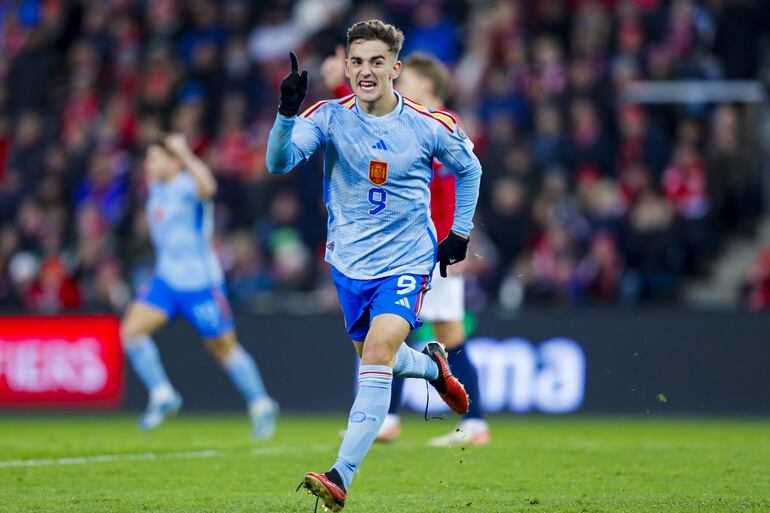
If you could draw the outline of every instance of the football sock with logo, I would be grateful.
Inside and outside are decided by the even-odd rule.
[[[478,375],[476,369],[468,357],[464,345],[447,350],[447,359],[453,374],[464,386],[469,397],[469,408],[465,418],[468,419],[481,419],[482,415]]]
[[[394,376],[399,377],[409,377],[422,378],[431,381],[437,379],[439,375],[439,370],[437,365],[430,356],[410,348],[406,343],[402,343],[396,356],[393,371]]]
[[[396,377],[394,376],[392,383],[391,392],[391,398],[390,405],[388,411],[388,415],[398,415],[400,410],[404,385],[404,378]]]
[[[233,383],[245,400],[248,405],[252,405],[256,401],[262,398],[266,397],[266,391],[260,373],[252,356],[242,347],[242,346],[237,345],[225,358],[222,362],[223,367]]]
[[[349,488],[356,471],[372,444],[386,416],[390,400],[392,377],[392,369],[386,366],[376,365],[361,365],[359,369],[359,390],[351,410],[347,429],[338,453],[338,457],[333,467],[339,474],[342,479],[345,489]]]
[[[171,388],[169,380],[162,364],[156,344],[148,335],[127,340],[125,344],[127,357],[131,365],[150,394],[152,395],[154,391]]]

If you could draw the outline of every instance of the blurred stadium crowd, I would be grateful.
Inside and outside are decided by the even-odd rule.
[[[760,34],[769,27],[765,2],[722,0],[548,0],[446,1],[390,0],[368,3],[339,0],[266,1],[230,0],[11,0],[0,3],[0,308],[51,312],[66,310],[119,311],[151,273],[153,257],[143,208],[146,192],[141,163],[143,144],[161,130],[180,130],[217,173],[221,190],[217,200],[217,244],[234,304],[247,310],[312,312],[338,309],[323,255],[326,213],[321,198],[321,158],[316,158],[286,177],[269,177],[263,162],[267,133],[276,114],[278,83],[288,68],[288,51],[295,48],[311,76],[310,101],[331,95],[318,74],[321,63],[344,38],[344,31],[353,21],[377,17],[396,24],[407,34],[403,56],[418,49],[438,56],[452,69],[451,103],[474,142],[485,173],[467,273],[469,305],[514,308],[524,301],[555,303],[676,301],[683,277],[707,274],[710,259],[732,233],[750,233],[761,210],[756,111],[732,104],[642,106],[621,101],[627,86],[640,79],[750,79],[758,76]]]

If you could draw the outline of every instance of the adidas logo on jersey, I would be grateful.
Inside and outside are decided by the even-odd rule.
[[[373,149],[377,149],[381,150],[388,151],[388,149],[383,140],[381,138],[377,143],[372,146]]]
[[[408,298],[401,298],[394,303],[397,304],[406,308],[411,308],[410,302],[409,302]]]

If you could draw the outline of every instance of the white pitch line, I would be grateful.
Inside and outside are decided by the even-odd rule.
[[[123,461],[143,461],[161,459],[165,459],[207,458],[219,456],[221,451],[209,450],[203,450],[201,451],[193,451],[162,453],[109,454],[78,457],[68,457],[48,459],[12,460],[0,461],[0,468],[25,467],[69,465],[77,465]]]
[[[51,466],[81,465],[103,463],[134,461],[149,461],[161,459],[194,459],[211,458],[229,455],[238,455],[237,451],[227,451],[211,449],[205,450],[169,452],[153,453],[155,452],[118,454],[110,454],[76,457],[67,457],[47,459],[10,460],[0,461],[0,469],[5,468]],[[332,445],[314,445],[312,446],[293,446],[259,447],[251,450],[246,454],[253,455],[283,454],[293,452],[320,451],[332,449]]]
[[[294,452],[317,451],[322,451],[335,449],[336,446],[331,445],[315,444],[317,445],[303,446],[294,446],[258,447],[251,450],[249,454],[255,455],[282,454]]]

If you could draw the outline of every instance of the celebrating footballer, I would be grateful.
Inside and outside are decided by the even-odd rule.
[[[320,101],[298,115],[308,87],[308,72],[300,72],[297,57],[291,53],[291,72],[281,81],[278,114],[268,139],[267,166],[271,173],[286,174],[321,148],[324,152],[324,198],[328,213],[328,233],[325,260],[330,264],[347,331],[361,359],[358,378],[359,389],[350,412],[347,429],[336,460],[327,473],[307,472],[302,484],[334,512],[343,509],[354,476],[384,422],[390,402],[393,377],[418,377],[430,382],[453,411],[464,416],[470,405],[465,388],[451,372],[444,347],[439,343],[429,343],[421,353],[403,343],[411,330],[421,325],[418,316],[437,261],[443,277],[447,266],[465,260],[482,172],[471,143],[450,113],[426,107],[401,96],[393,87],[403,67],[398,58],[404,35],[395,27],[374,19],[354,24],[347,32],[344,67],[354,93],[340,99]],[[430,188],[435,158],[456,177],[456,205],[451,229],[445,239],[438,241],[430,210]]]

